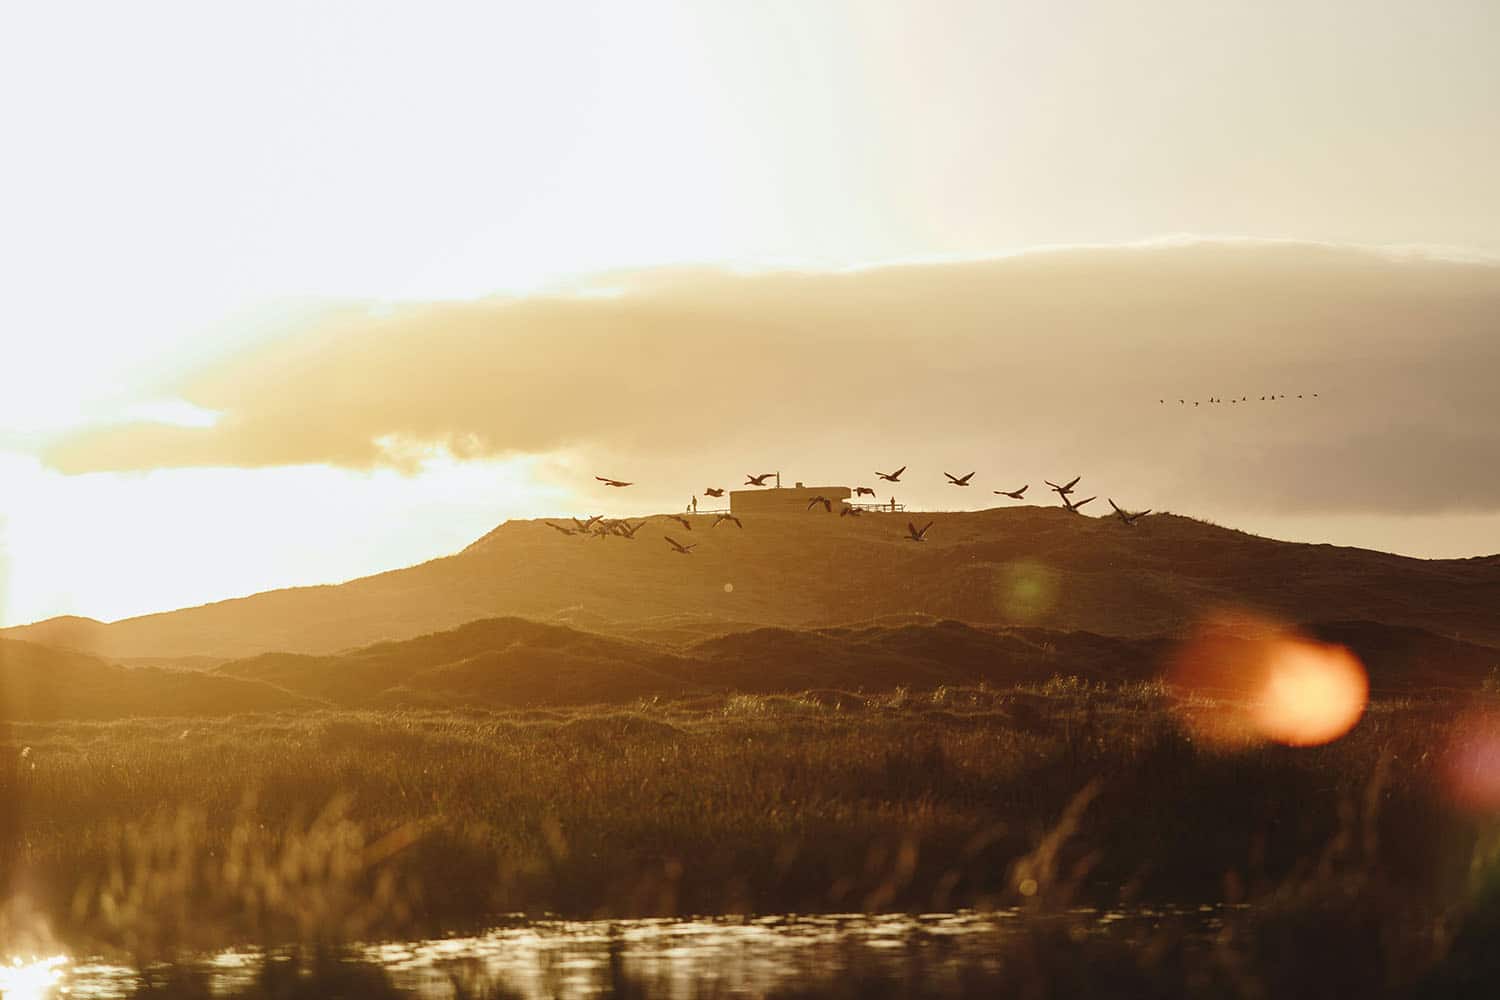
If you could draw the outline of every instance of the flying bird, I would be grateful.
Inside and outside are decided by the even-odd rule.
[[[587,521],[580,521],[575,517],[572,519],[579,532],[586,532],[590,530],[596,522],[602,520],[603,515],[595,515],[590,517]]]
[[[862,512],[859,508],[846,504],[841,507],[840,517],[853,516],[862,516]]]
[[[1069,512],[1078,513],[1079,508],[1095,499],[1097,496],[1092,496],[1083,500],[1078,501],[1075,503],[1070,501],[1067,495],[1059,494],[1063,504]]]
[[[681,554],[691,554],[692,549],[696,547],[696,543],[687,545],[683,545],[670,536],[664,536],[665,540],[671,545],[676,553]]]
[[[712,526],[715,528],[726,521],[732,521],[737,527],[742,529],[743,525],[738,517],[730,513],[721,513],[716,518]]]
[[[975,472],[971,472],[963,477],[956,477],[951,474],[944,472],[945,477],[949,480],[950,484],[963,487],[970,485],[970,481]]]
[[[810,510],[819,503],[823,504],[826,512],[831,512],[831,501],[827,498],[820,495],[812,498],[808,501],[807,509]]]
[[[991,491],[996,495],[1003,495],[1018,500],[1022,499],[1026,491],[1029,487],[1029,483],[1016,490],[1010,491]]]
[[[632,526],[627,520],[614,523],[613,527],[616,533],[627,539],[634,539],[635,535],[639,529],[648,522],[644,520]]]
[[[756,476],[748,476],[744,485],[761,486],[766,485],[766,480],[775,475],[775,473],[769,473]]]
[[[934,522],[930,522],[919,530],[915,526],[914,522],[909,522],[907,540],[921,542],[925,540],[925,535]]]
[[[692,529],[692,524],[686,517],[679,515],[671,514],[666,516],[682,525],[686,530],[691,531]]]
[[[1074,488],[1081,478],[1081,476],[1077,476],[1068,483],[1060,485],[1044,480],[1045,484],[1061,496],[1072,493]]]
[[[876,471],[877,477],[883,480],[894,483],[899,481],[900,477],[908,467],[904,465],[892,473],[887,474]]]
[[[608,486],[618,488],[634,485],[630,482],[621,481],[599,476],[595,476],[596,480],[601,482]]]
[[[705,495],[712,497],[718,498],[722,497],[724,493],[724,489],[720,488],[711,488],[713,487],[704,489]]]
[[[575,529],[559,525],[549,521],[544,521],[545,524],[557,531],[570,536],[578,533]]]
[[[1120,508],[1110,497],[1108,501],[1114,512],[1124,524],[1133,526],[1135,521],[1151,513],[1150,509],[1132,513]]]
[[[855,492],[855,496],[862,496],[867,495],[873,497],[876,495],[874,490],[872,488],[862,487],[856,487]]]

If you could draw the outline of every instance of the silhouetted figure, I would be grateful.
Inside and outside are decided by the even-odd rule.
[[[878,471],[875,474],[882,480],[894,483],[899,481],[900,477],[908,467],[904,465],[892,473],[882,473]]]
[[[596,476],[595,479],[611,487],[621,488],[633,485],[633,483],[615,480],[604,477]]]
[[[681,554],[691,554],[691,550],[696,547],[696,543],[684,545],[670,536],[664,536],[665,540],[671,545],[676,553]]]
[[[1017,490],[1009,491],[991,491],[996,495],[1001,495],[1018,500],[1022,499],[1030,484],[1027,484]]]
[[[955,477],[951,474],[944,472],[945,476],[951,485],[965,487],[970,485],[970,481],[975,472],[971,471],[970,473],[962,477]]]
[[[768,473],[755,476],[748,476],[744,485],[758,486],[766,486],[766,480],[777,474],[775,473]]]
[[[934,522],[930,522],[919,530],[912,521],[908,523],[908,533],[907,540],[919,542],[925,541],[925,535]]]
[[[691,502],[691,511],[695,514],[697,513],[698,503],[697,496],[693,495]]]

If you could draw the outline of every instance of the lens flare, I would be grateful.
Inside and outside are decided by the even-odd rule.
[[[1459,719],[1454,725],[1444,759],[1446,782],[1453,797],[1461,806],[1480,811],[1500,810],[1500,712],[1492,709],[1470,713]]]
[[[1369,693],[1366,671],[1356,656],[1345,647],[1318,642],[1270,620],[1243,614],[1218,614],[1207,619],[1175,653],[1168,669],[1168,681],[1184,695],[1179,711],[1191,732],[1209,742],[1227,746],[1250,744],[1267,740],[1293,746],[1312,746],[1330,742],[1350,731],[1364,713]]]

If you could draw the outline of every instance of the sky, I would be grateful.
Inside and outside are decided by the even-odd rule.
[[[613,4],[43,4],[7,9],[0,36],[0,274],[0,625],[71,613],[107,620],[294,584],[342,580],[455,551],[505,518],[586,511],[646,512],[766,469],[846,484],[909,459],[922,476],[901,499],[929,506],[985,506],[993,494],[954,496],[937,474],[977,469],[986,488],[1088,472],[1086,484],[1259,533],[1444,557],[1500,551],[1493,394],[1500,225],[1499,7],[1473,3],[1259,2]],[[1156,399],[1319,391],[1317,410],[1200,409],[1196,421]],[[601,492],[595,472],[640,481],[631,491]]]

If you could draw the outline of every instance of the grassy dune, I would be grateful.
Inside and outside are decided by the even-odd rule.
[[[1351,735],[1327,748],[1212,751],[1183,735],[1172,698],[1152,684],[1110,687],[1062,678],[1029,688],[943,688],[928,694],[740,696],[618,707],[500,712],[323,712],[198,720],[14,724],[6,738],[7,876],[67,941],[115,946],[147,959],[234,941],[317,941],[475,926],[497,912],[525,911],[597,916],[764,911],[931,909],[1023,903],[1034,908],[1141,901],[1273,901],[1313,881],[1335,906],[1350,892],[1394,915],[1444,929],[1468,912],[1496,831],[1445,795],[1442,759],[1456,732],[1451,704],[1378,702]],[[1074,816],[1044,855],[1036,854],[1072,804]],[[1017,890],[1031,876],[1040,884],[1034,896]]]

